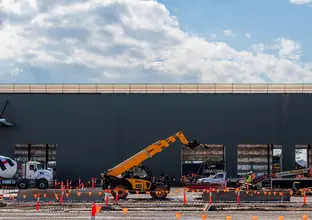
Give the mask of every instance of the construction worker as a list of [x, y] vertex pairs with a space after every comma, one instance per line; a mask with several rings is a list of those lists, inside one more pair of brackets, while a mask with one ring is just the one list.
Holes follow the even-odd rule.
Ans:
[[251, 175], [252, 171], [250, 172], [248, 172], [247, 175], [247, 183], [251, 183], [252, 181], [252, 176]]
[[256, 177], [256, 176], [251, 170], [251, 177], [252, 183]]

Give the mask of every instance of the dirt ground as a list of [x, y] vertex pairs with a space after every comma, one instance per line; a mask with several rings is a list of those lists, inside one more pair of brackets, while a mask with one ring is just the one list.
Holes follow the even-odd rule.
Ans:
[[[302, 216], [308, 214], [310, 220], [312, 216], [308, 213], [302, 212], [251, 212], [245, 211], [247, 212], [205, 212], [207, 213], [199, 212], [181, 212], [182, 214], [180, 219], [197, 220], [202, 219], [202, 215], [206, 213], [206, 219], [221, 220], [226, 220], [226, 216], [232, 216], [232, 220], [251, 220], [253, 216], [258, 216], [258, 220], [278, 220], [278, 216], [284, 216], [284, 220], [302, 220]], [[44, 210], [37, 212], [33, 211], [29, 212], [21, 211], [13, 211], [8, 212], [4, 210], [0, 210], [0, 220], [4, 219], [31, 220], [42, 220], [55, 219], [59, 220], [90, 219], [90, 212], [56, 212]], [[101, 212], [97, 214], [96, 219], [108, 219], [112, 220], [115, 219], [140, 220], [171, 220], [177, 219], [176, 212], [162, 212], [164, 211], [156, 212], [151, 212], [135, 211], [133, 212], [129, 210], [125, 216], [122, 212]]]
[[[120, 206], [130, 208], [125, 216], [121, 209], [107, 212], [103, 211], [97, 214], [96, 219], [107, 219], [111, 220], [115, 219], [144, 220], [158, 220], [177, 219], [176, 215], [177, 211], [182, 213], [180, 220], [186, 219], [190, 220], [201, 219], [203, 214], [205, 214], [207, 220], [211, 219], [218, 220], [227, 220], [226, 216], [232, 216], [232, 220], [252, 220], [252, 216], [258, 216], [258, 220], [278, 220], [278, 216], [284, 216], [284, 220], [302, 220], [302, 215], [307, 215], [312, 220], [312, 214], [308, 211], [215, 211], [203, 212], [203, 204], [201, 204], [201, 193], [188, 193], [187, 196], [188, 210], [183, 205], [183, 194], [181, 191], [168, 196], [168, 201], [161, 203], [150, 201], [151, 199], [149, 195], [130, 195], [128, 201], [120, 201]], [[4, 219], [29, 220], [50, 220], [54, 219], [59, 220], [90, 219], [91, 215], [91, 208], [89, 211], [90, 204], [84, 203], [86, 208], [79, 210], [70, 208], [60, 209], [61, 210], [53, 209], [51, 210], [42, 208], [36, 213], [34, 206], [36, 200], [30, 191], [27, 197], [29, 201], [19, 201], [33, 206], [26, 209], [17, 207], [16, 200], [7, 203], [10, 208], [6, 207], [0, 208], [0, 220]], [[290, 204], [303, 204], [303, 197], [293, 197]], [[312, 205], [312, 197], [307, 197], [307, 203]], [[272, 204], [263, 203], [258, 206], [272, 206]], [[114, 200], [110, 196], [109, 204], [113, 204]], [[160, 211], [155, 211], [152, 207], [159, 207]], [[70, 203], [66, 198], [64, 204]], [[103, 201], [99, 203], [103, 205]]]

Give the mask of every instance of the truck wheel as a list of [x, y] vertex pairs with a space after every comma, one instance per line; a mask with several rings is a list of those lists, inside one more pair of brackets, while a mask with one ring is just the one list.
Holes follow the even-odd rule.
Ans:
[[165, 187], [161, 185], [158, 185], [154, 187], [151, 193], [150, 193], [153, 198], [156, 199], [165, 199], [167, 196], [167, 192], [165, 191], [169, 190]]
[[20, 181], [17, 186], [18, 186], [19, 189], [28, 189], [29, 187], [29, 186], [28, 182], [24, 181]]
[[42, 179], [38, 181], [37, 187], [40, 189], [47, 189], [48, 187], [48, 182], [46, 180]]
[[111, 189], [111, 193], [114, 198], [116, 198], [116, 194], [115, 189], [118, 189], [118, 199], [126, 199], [126, 198], [128, 195], [127, 190], [128, 190], [126, 186], [122, 185], [117, 185], [112, 191]]

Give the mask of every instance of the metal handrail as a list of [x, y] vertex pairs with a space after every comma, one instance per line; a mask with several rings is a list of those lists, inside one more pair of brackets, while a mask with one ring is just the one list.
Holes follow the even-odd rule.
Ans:
[[312, 84], [234, 84], [236, 83], [229, 84], [207, 83], [201, 84], [0, 84], [0, 93], [312, 93]]

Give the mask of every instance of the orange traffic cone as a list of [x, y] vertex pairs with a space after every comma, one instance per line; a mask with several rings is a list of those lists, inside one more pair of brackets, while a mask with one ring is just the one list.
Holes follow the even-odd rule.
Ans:
[[91, 209], [91, 220], [95, 220], [95, 217], [97, 212], [97, 208], [95, 203], [93, 202]]

